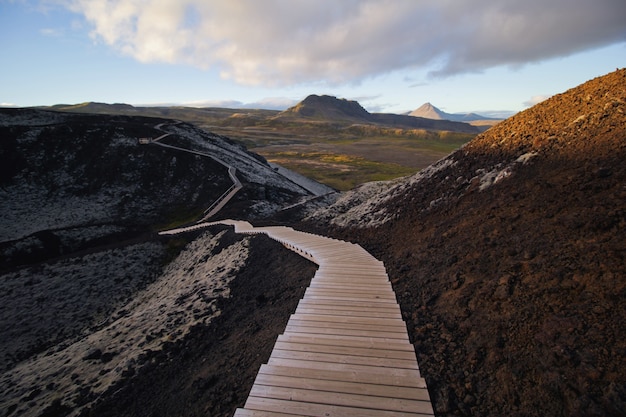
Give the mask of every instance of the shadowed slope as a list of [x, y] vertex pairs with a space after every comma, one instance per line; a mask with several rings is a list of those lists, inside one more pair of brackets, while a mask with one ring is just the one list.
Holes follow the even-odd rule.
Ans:
[[622, 365], [626, 344], [623, 324], [626, 320], [626, 208], [626, 166], [626, 70], [619, 70], [562, 93], [497, 125], [445, 159], [412, 178], [391, 184], [367, 195], [358, 190], [338, 202], [334, 207], [315, 216], [316, 222], [328, 221], [336, 236], [350, 236], [386, 263], [402, 308], [438, 415], [509, 415], [513, 416], [568, 415], [619, 415], [626, 407], [626, 376]]

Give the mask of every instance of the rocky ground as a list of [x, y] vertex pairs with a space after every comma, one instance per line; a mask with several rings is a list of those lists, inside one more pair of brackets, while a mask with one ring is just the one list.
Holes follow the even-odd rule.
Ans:
[[[267, 359], [276, 338], [282, 331], [316, 269], [312, 264], [264, 236], [244, 237], [220, 226], [173, 240], [188, 242], [177, 257], [159, 273], [150, 270], [150, 257], [158, 257], [167, 241], [149, 243], [132, 254], [132, 248], [124, 248], [123, 253], [99, 254], [105, 261], [100, 264], [91, 257], [48, 264], [39, 271], [31, 269], [3, 278], [7, 292], [3, 294], [2, 326], [4, 358], [8, 358], [0, 382], [2, 415], [62, 416], [71, 415], [94, 416], [178, 416], [229, 416], [244, 402], [258, 369]], [[133, 268], [139, 269], [142, 253], [148, 268], [146, 273], [133, 274]], [[127, 265], [107, 265], [117, 254]], [[28, 305], [34, 299], [38, 305]]]
[[[265, 308], [274, 320], [272, 305], [282, 290], [296, 297], [313, 274], [311, 265], [287, 254], [263, 237], [245, 238], [224, 230], [160, 239], [154, 231], [195, 219], [232, 184], [224, 166], [210, 158], [139, 143], [138, 138], [162, 135], [154, 126], [164, 120], [139, 117], [67, 114], [27, 109], [1, 109], [0, 114], [0, 152], [3, 162], [0, 180], [0, 368], [0, 416], [57, 416], [106, 413], [113, 408], [107, 400], [116, 392], [114, 404], [129, 404], [124, 395], [152, 368], [164, 369], [165, 363], [177, 360], [183, 346], [193, 346], [199, 359], [187, 371], [203, 370], [201, 374], [183, 374], [198, 385], [194, 390], [208, 390], [202, 401], [190, 406], [189, 396], [160, 393], [163, 403], [143, 396], [133, 393], [139, 409], [181, 410], [182, 415], [230, 415], [245, 395], [242, 380], [251, 380], [261, 362], [254, 340], [248, 349], [238, 335], [275, 338], [274, 327], [263, 320]], [[172, 135], [162, 140], [183, 148], [208, 153], [235, 167], [244, 187], [228, 208], [249, 218], [262, 217], [312, 194], [275, 170], [260, 157], [247, 152], [241, 145], [185, 124], [171, 125]], [[277, 306], [278, 325], [287, 318], [291, 295]], [[214, 359], [221, 354], [231, 330], [236, 335], [229, 358]], [[227, 369], [225, 385], [210, 369]], [[234, 309], [250, 317], [231, 316]], [[218, 395], [209, 388], [217, 383]], [[166, 380], [174, 377], [170, 370]]]
[[[232, 416], [236, 408], [243, 405], [259, 368], [268, 359], [275, 341], [286, 325], [289, 316], [295, 309], [315, 271], [313, 264], [261, 234], [250, 239], [248, 261], [230, 283], [228, 298], [217, 299], [220, 314], [207, 324], [194, 326], [186, 337], [179, 341], [166, 344], [162, 350], [148, 353], [145, 365], [131, 378], [124, 379], [95, 405], [80, 415], [89, 416]], [[230, 239], [238, 240], [243, 238], [229, 232]]]
[[309, 228], [359, 242], [384, 261], [388, 269], [438, 415], [508, 416], [621, 416], [626, 408], [626, 334], [622, 328], [626, 320], [626, 123], [626, 70], [620, 70], [554, 97], [499, 124], [435, 166], [405, 181], [366, 187], [309, 218]]

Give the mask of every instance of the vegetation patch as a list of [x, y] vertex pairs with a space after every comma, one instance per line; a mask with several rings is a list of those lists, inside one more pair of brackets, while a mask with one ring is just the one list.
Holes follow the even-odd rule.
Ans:
[[387, 180], [412, 174], [415, 169], [398, 164], [373, 161], [358, 156], [342, 154], [319, 152], [306, 152], [286, 151], [271, 155], [270, 162], [276, 163], [339, 190], [348, 190], [363, 182]]

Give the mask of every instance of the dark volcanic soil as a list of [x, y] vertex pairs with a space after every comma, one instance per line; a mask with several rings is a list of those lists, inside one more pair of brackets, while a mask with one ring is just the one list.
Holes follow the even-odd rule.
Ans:
[[363, 230], [328, 228], [327, 232], [359, 242], [384, 261], [388, 268], [438, 416], [624, 416], [626, 412], [626, 302], [626, 83], [626, 70], [620, 70], [557, 96], [494, 127], [451, 156], [456, 163], [415, 184], [387, 204], [387, 210], [395, 213], [394, 219], [378, 227]]
[[[230, 283], [230, 298], [220, 300], [219, 309], [223, 312], [207, 326], [196, 326], [188, 336], [180, 342], [170, 344], [161, 352], [154, 352], [138, 372], [110, 390], [111, 394], [82, 416], [96, 417], [113, 416], [169, 416], [204, 416], [232, 416], [236, 408], [243, 406], [258, 370], [268, 359], [277, 336], [284, 331], [289, 316], [293, 312], [315, 272], [317, 266], [262, 235], [257, 235], [251, 240], [249, 261], [238, 276]], [[242, 239], [230, 231], [233, 239]]]

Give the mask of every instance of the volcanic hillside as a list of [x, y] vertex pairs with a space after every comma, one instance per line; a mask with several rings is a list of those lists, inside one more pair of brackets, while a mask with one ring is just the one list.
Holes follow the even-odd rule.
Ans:
[[[166, 120], [140, 117], [71, 114], [27, 109], [5, 109], [0, 112], [0, 152], [3, 161], [0, 178], [2, 198], [0, 204], [3, 215], [0, 243], [14, 247], [4, 254], [12, 259], [21, 256], [17, 246], [30, 248], [26, 255], [33, 263], [45, 246], [60, 252], [71, 250], [78, 242], [60, 242], [59, 233], [78, 236], [80, 229], [88, 229], [100, 238], [111, 233], [118, 235], [134, 230], [150, 230], [153, 225], [195, 219], [232, 184], [225, 166], [209, 158], [152, 145], [140, 145], [138, 139], [142, 137], [153, 138], [164, 134], [154, 126]], [[259, 156], [246, 151], [243, 146], [185, 124], [176, 124], [168, 127], [173, 134], [163, 139], [163, 143], [208, 153], [237, 168], [241, 179], [246, 185], [231, 206], [254, 217], [265, 215], [309, 193], [275, 171]]]
[[358, 241], [384, 261], [395, 289], [438, 416], [620, 416], [626, 409], [626, 331], [626, 164], [626, 70], [622, 69], [573, 88], [502, 122], [446, 158], [410, 178], [389, 183], [368, 183], [340, 199], [332, 206], [309, 217], [309, 228]]
[[[170, 239], [159, 238], [155, 231], [199, 219], [206, 208], [232, 185], [227, 167], [211, 158], [153, 144], [140, 144], [138, 138], [156, 138], [164, 133], [157, 124], [173, 134], [159, 142], [209, 154], [236, 168], [243, 187], [224, 209], [249, 218], [263, 217], [312, 194], [236, 143], [183, 123], [142, 117], [72, 114], [26, 109], [0, 109], [0, 214], [0, 416], [75, 416], [107, 398], [125, 384], [137, 386], [133, 378], [143, 368], [154, 366], [167, 374], [161, 381], [176, 381], [166, 364], [184, 343], [193, 347], [197, 361], [187, 367], [177, 363], [174, 369], [182, 375], [175, 385], [197, 383], [172, 397], [163, 396], [152, 379], [146, 384], [153, 396], [146, 400], [171, 416], [175, 410], [183, 415], [229, 415], [245, 396], [266, 349], [255, 344], [246, 349], [239, 337], [229, 341], [226, 332], [254, 332], [256, 343], [271, 345], [313, 273], [311, 264], [296, 255], [286, 255], [280, 246], [263, 237], [242, 237], [222, 228]], [[238, 363], [237, 373], [220, 379], [221, 371], [232, 368]], [[154, 396], [176, 400], [167, 406], [156, 402]], [[265, 306], [280, 293], [280, 304]], [[222, 356], [221, 348], [235, 353]], [[186, 405], [198, 404], [192, 413]], [[208, 354], [212, 361], [202, 366]]]

